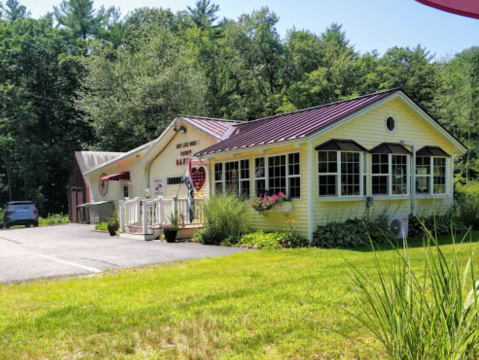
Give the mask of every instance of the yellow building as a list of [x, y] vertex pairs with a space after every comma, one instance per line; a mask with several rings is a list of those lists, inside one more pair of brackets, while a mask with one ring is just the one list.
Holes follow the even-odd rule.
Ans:
[[[468, 150], [399, 88], [248, 122], [240, 122], [179, 115], [158, 139], [88, 172], [94, 201], [110, 200], [117, 202], [125, 197], [129, 199], [135, 197], [147, 199], [186, 197], [186, 187], [180, 184], [184, 175], [188, 158], [199, 159], [193, 169], [197, 178], [204, 179], [204, 184], [196, 190], [195, 199], [234, 189], [247, 199], [259, 194], [287, 194], [292, 201], [274, 209], [254, 214], [254, 225], [257, 229], [282, 230], [287, 219], [296, 219], [300, 234], [311, 238], [316, 227], [332, 220], [342, 220], [385, 212], [402, 221], [413, 211], [420, 213], [440, 211], [453, 203], [453, 158]], [[101, 195], [104, 190], [105, 182], [109, 182], [107, 194]], [[140, 222], [139, 214], [135, 220]]]

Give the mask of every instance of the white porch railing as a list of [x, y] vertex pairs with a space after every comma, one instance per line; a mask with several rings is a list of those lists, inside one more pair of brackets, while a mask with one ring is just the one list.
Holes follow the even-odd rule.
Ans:
[[172, 213], [178, 214], [180, 221], [180, 226], [191, 224], [198, 225], [202, 224], [204, 220], [203, 209], [203, 198], [195, 199], [194, 210], [194, 217], [191, 223], [187, 208], [187, 199], [177, 199], [175, 196], [170, 199], [166, 199], [159, 197], [156, 199], [146, 199], [142, 200], [139, 198], [119, 202], [120, 222], [120, 232], [125, 232], [125, 227], [132, 225], [142, 226], [145, 235], [150, 227], [162, 226], [167, 224]]

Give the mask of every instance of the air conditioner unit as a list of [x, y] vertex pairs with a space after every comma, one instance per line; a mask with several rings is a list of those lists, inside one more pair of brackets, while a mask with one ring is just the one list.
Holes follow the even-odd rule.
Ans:
[[409, 215], [407, 214], [393, 214], [388, 217], [388, 224], [389, 228], [396, 236], [396, 238], [401, 239], [408, 236], [408, 229]]

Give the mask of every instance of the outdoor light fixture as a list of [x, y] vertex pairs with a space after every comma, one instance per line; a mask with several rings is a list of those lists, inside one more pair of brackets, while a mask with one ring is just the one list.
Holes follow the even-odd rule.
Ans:
[[182, 126], [179, 128], [178, 129], [175, 125], [174, 131], [176, 132], [183, 131], [185, 133], [187, 132], [186, 128], [183, 126]]

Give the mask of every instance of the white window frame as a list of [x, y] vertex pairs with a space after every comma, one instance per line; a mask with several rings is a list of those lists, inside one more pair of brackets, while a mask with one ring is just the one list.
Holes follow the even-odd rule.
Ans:
[[[390, 196], [391, 197], [409, 197], [411, 194], [411, 155], [403, 154], [371, 154], [370, 174], [371, 178], [370, 192], [372, 197]], [[394, 156], [406, 156], [407, 160], [406, 166], [407, 170], [406, 176], [407, 180], [407, 194], [392, 194], [393, 186], [393, 179], [392, 166], [393, 168], [392, 157]], [[388, 174], [373, 174], [373, 155], [388, 155]], [[388, 194], [373, 194], [373, 184], [372, 177], [385, 177], [388, 176]]]
[[[127, 182], [122, 182], [121, 185], [122, 194], [124, 199], [129, 199], [130, 197], [130, 184]], [[127, 188], [128, 193], [128, 197], [123, 196], [125, 195], [125, 188]]]
[[[416, 196], [441, 196], [449, 194], [449, 167], [450, 162], [448, 157], [434, 156], [417, 156], [423, 158], [430, 158], [430, 170], [429, 168], [430, 173], [426, 175], [420, 175], [416, 174], [416, 177], [428, 178], [429, 189], [429, 193], [416, 193]], [[434, 159], [436, 158], [445, 159], [445, 193], [434, 193]], [[414, 183], [414, 191], [416, 191], [416, 187]], [[416, 169], [413, 170], [416, 171]]]
[[[388, 114], [385, 118], [384, 122], [386, 131], [390, 134], [392, 134], [396, 132], [398, 128], [398, 123], [396, 119], [396, 116], [392, 115], [393, 114]], [[394, 122], [394, 126], [393, 130], [389, 130], [388, 126], [387, 125], [387, 120], [390, 118], [392, 118]]]
[[[238, 162], [238, 171], [237, 169], [238, 175], [237, 179], [238, 187], [238, 193], [240, 196], [243, 192], [243, 183], [247, 181], [250, 183], [249, 188], [250, 198], [251, 196], [251, 161], [248, 157], [247, 159], [242, 159], [227, 161], [218, 162], [214, 163], [213, 168], [214, 190], [216, 194], [216, 184], [222, 183], [222, 193], [225, 193], [226, 189], [226, 164], [231, 163]], [[241, 169], [242, 171], [241, 162], [244, 161], [248, 161], [249, 167], [249, 177], [243, 179], [241, 176]], [[216, 170], [215, 168], [217, 164], [222, 164], [222, 180], [216, 180], [215, 176], [216, 174]]]
[[[364, 192], [364, 181], [365, 169], [365, 160], [366, 162], [365, 152], [355, 151], [327, 150], [321, 151], [316, 151], [316, 161], [317, 185], [317, 195], [318, 199], [333, 198], [350, 198], [352, 199], [363, 198], [367, 195]], [[360, 175], [359, 173], [360, 180], [359, 185], [360, 195], [341, 195], [341, 153], [359, 153], [359, 158], [360, 162], [359, 166], [360, 170]], [[320, 173], [318, 168], [319, 158], [319, 152], [336, 152], [337, 169], [337, 173]], [[336, 176], [336, 195], [320, 195], [319, 186], [320, 186], [319, 179], [320, 176]]]
[[[295, 151], [293, 152], [283, 153], [279, 154], [264, 156], [260, 156], [253, 158], [254, 170], [256, 170], [255, 163], [256, 165], [256, 159], [264, 158], [265, 173], [263, 177], [256, 177], [256, 171], [254, 171], [254, 192], [256, 195], [256, 180], [265, 180], [265, 190], [269, 192], [269, 159], [275, 157], [281, 156], [285, 156], [286, 176], [286, 195], [290, 196], [290, 178], [300, 178], [300, 197], [290, 197], [291, 200], [301, 200], [302, 198], [303, 191], [301, 179], [302, 170], [301, 155], [301, 151]], [[289, 170], [289, 155], [298, 153], [299, 157], [299, 175], [290, 175]]]

